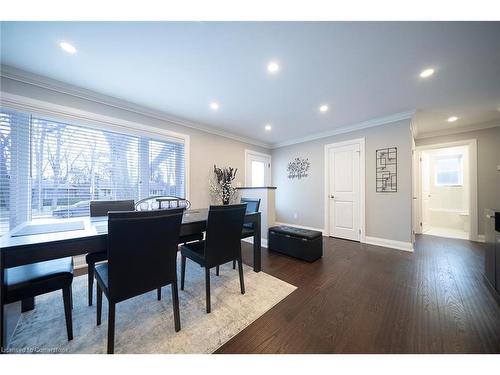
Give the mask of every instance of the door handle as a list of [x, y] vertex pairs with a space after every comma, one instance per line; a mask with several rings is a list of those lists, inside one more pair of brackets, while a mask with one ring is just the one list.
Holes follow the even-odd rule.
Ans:
[[330, 195], [330, 198], [333, 199], [335, 198], [334, 195]]

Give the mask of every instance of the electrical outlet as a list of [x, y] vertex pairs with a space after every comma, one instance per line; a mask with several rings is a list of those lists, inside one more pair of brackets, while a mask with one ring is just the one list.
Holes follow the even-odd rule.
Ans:
[[298, 214], [295, 212], [293, 215], [294, 219], [297, 219], [298, 218]]

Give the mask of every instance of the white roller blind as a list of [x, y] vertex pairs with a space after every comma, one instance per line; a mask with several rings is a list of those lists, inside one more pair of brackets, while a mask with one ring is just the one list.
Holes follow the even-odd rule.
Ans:
[[0, 164], [0, 235], [29, 218], [34, 220], [46, 217], [62, 218], [89, 215], [89, 200], [139, 199], [149, 195], [173, 195], [185, 198], [185, 161], [184, 144], [182, 140], [162, 140], [145, 136], [122, 134], [106, 130], [51, 120], [7, 110], [1, 109], [0, 133], [1, 137], [0, 152], [2, 158]]

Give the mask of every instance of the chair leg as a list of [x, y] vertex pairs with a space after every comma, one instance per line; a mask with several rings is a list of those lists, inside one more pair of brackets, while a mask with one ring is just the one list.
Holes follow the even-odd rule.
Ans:
[[207, 268], [205, 268], [206, 290], [206, 309], [207, 313], [210, 313], [211, 311], [211, 307], [210, 288], [210, 270], [207, 266]]
[[177, 332], [181, 330], [180, 316], [179, 301], [178, 294], [177, 277], [175, 277], [175, 278], [171, 285], [172, 297], [173, 305], [174, 321], [175, 331]]
[[98, 282], [97, 285], [97, 325], [98, 327], [101, 323], [102, 309], [102, 296], [103, 292]]
[[186, 257], [183, 255], [181, 255], [181, 290], [184, 290], [185, 275], [186, 263]]
[[93, 263], [89, 263], [88, 266], [88, 305], [91, 306], [92, 306], [93, 300], [93, 286], [94, 276], [95, 264]]
[[239, 272], [240, 284], [241, 294], [245, 294], [245, 289], [243, 272], [242, 261], [240, 257], [238, 260], [238, 268]]
[[161, 288], [158, 288], [157, 291], [157, 298], [159, 302], [161, 299]]
[[219, 265], [217, 265], [216, 268], [216, 276], [219, 276]]
[[88, 272], [87, 270], [88, 275], [87, 276], [88, 280], [89, 296], [89, 306], [92, 306], [92, 295], [94, 292], [94, 278], [95, 264], [93, 263], [89, 263], [88, 268]]
[[233, 269], [236, 269], [236, 260], [233, 260]]
[[73, 304], [72, 289], [72, 283], [70, 286], [70, 304], [72, 311], [73, 309]]
[[64, 307], [66, 324], [67, 331], [68, 341], [71, 341], [73, 338], [72, 316], [71, 299], [71, 290], [70, 286], [65, 286], [62, 290]]
[[113, 354], [114, 352], [114, 347], [115, 325], [115, 304], [108, 301], [109, 305], [108, 326], [108, 334], [107, 353], [109, 354]]

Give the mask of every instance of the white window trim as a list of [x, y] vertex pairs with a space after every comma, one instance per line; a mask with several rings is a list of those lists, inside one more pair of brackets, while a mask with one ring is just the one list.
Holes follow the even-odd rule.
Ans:
[[250, 188], [251, 184], [251, 179], [249, 176], [249, 163], [251, 159], [252, 156], [255, 156], [268, 159], [269, 163], [269, 167], [267, 173], [266, 171], [267, 177], [266, 175], [265, 180], [268, 180], [266, 185], [272, 185], [272, 180], [271, 182], [272, 176], [271, 170], [272, 168], [272, 156], [269, 154], [264, 153], [247, 149], [245, 149], [245, 186]]
[[81, 125], [100, 130], [106, 130], [128, 135], [152, 137], [159, 140], [184, 142], [185, 178], [185, 191], [186, 199], [190, 200], [190, 136], [186, 134], [180, 133], [165, 129], [146, 125], [139, 123], [112, 117], [57, 104], [8, 93], [2, 91], [0, 97], [0, 104], [2, 107], [27, 113], [37, 116], [47, 117], [56, 121], [68, 121], [76, 125]]

